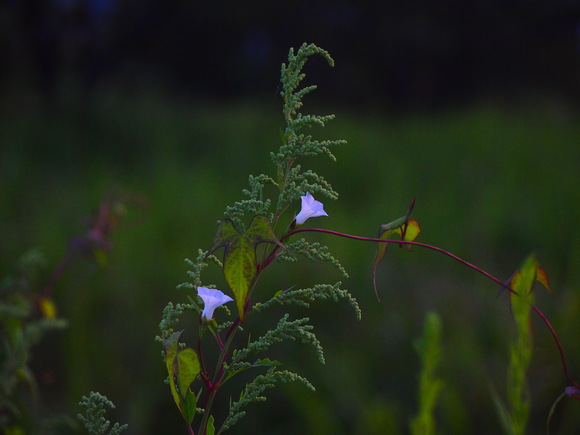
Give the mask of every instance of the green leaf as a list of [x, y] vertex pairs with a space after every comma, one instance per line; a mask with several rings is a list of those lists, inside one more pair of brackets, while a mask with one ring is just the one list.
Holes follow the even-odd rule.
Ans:
[[526, 260], [521, 268], [516, 271], [510, 280], [510, 286], [514, 292], [510, 292], [510, 297], [516, 321], [518, 314], [529, 316], [525, 313], [529, 312], [530, 305], [533, 304], [533, 296], [532, 292], [534, 282], [540, 282], [552, 295], [553, 292], [550, 286], [547, 274], [538, 264], [534, 255], [530, 255]]
[[270, 222], [265, 216], [257, 215], [253, 219], [249, 228], [243, 233], [237, 229], [229, 218], [223, 219], [220, 224], [212, 246], [206, 255], [209, 255], [220, 247], [224, 248], [223, 270], [225, 278], [233, 292], [241, 321], [244, 319], [244, 310], [248, 294], [257, 272], [256, 247], [259, 243], [272, 243], [284, 247], [276, 237], [272, 229]]
[[164, 342], [164, 349], [166, 366], [168, 371], [171, 391], [172, 395], [177, 406], [185, 420], [190, 424], [195, 414], [196, 406], [196, 398], [194, 394], [190, 392], [189, 387], [201, 371], [197, 353], [191, 348], [187, 347], [183, 349], [179, 350], [179, 339], [183, 331], [179, 331], [170, 335]]
[[259, 360], [257, 361], [252, 364], [252, 367], [269, 366], [281, 366], [282, 364], [281, 362], [274, 360], [273, 361], [268, 358], [263, 358], [265, 359]]
[[214, 435], [215, 433], [214, 421], [214, 417], [212, 416], [210, 416], [206, 427], [206, 435]]
[[[399, 236], [402, 241], [413, 241], [417, 238], [421, 231], [419, 224], [416, 220], [409, 219], [411, 213], [414, 207], [414, 200], [413, 198], [405, 216], [403, 216], [387, 224], [384, 224], [380, 226], [377, 238], [386, 239], [391, 239], [395, 236]], [[375, 293], [378, 300], [380, 301], [378, 294], [376, 283], [376, 269], [384, 257], [388, 243], [382, 242], [378, 243], [373, 272], [373, 280]], [[407, 250], [412, 250], [411, 246], [407, 244]]]
[[200, 372], [200, 366], [197, 354], [192, 348], [186, 347], [178, 352], [177, 355], [173, 362], [175, 373], [180, 394], [183, 400], [187, 400], [187, 392], [191, 384]]
[[184, 413], [184, 417], [188, 425], [191, 426], [196, 413], [197, 405], [197, 399], [196, 395], [192, 391], [188, 389], [187, 394], [186, 400], [183, 409]]
[[258, 360], [252, 364], [248, 363], [244, 363], [244, 365], [234, 370], [229, 368], [226, 376], [223, 382], [225, 382], [230, 379], [234, 376], [239, 373], [253, 368], [260, 367], [267, 367], [280, 366], [283, 364], [280, 362], [275, 360], [273, 361], [268, 358], [264, 358], [263, 360]]
[[181, 411], [181, 401], [176, 387], [175, 380], [175, 374], [173, 362], [176, 358], [178, 350], [178, 345], [179, 339], [183, 331], [179, 331], [170, 335], [164, 342], [164, 349], [166, 366], [168, 371], [170, 383], [171, 392], [177, 406]]
[[441, 345], [441, 321], [438, 315], [434, 313], [428, 313], [426, 320], [423, 335], [421, 339], [415, 342], [418, 354], [422, 360], [422, 367], [419, 379], [419, 391], [418, 398], [419, 408], [416, 416], [411, 420], [410, 425], [411, 433], [415, 435], [428, 435], [436, 433], [435, 426], [436, 422], [435, 417], [435, 410], [440, 392], [443, 387], [443, 381], [436, 376], [437, 369], [440, 363]]
[[523, 434], [528, 423], [531, 411], [531, 402], [527, 390], [526, 373], [530, 365], [534, 348], [533, 341], [533, 336], [530, 325], [530, 318], [534, 301], [533, 286], [536, 281], [540, 282], [551, 292], [546, 273], [539, 266], [535, 257], [531, 254], [519, 269], [514, 273], [509, 282], [510, 287], [513, 291], [509, 293], [512, 314], [514, 318], [516, 329], [516, 338], [510, 349], [510, 362], [506, 386], [510, 432], [517, 434]]

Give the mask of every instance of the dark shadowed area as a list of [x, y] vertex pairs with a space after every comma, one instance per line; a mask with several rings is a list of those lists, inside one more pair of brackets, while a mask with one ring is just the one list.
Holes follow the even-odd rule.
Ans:
[[[0, 426], [6, 433], [85, 434], [76, 418], [81, 397], [97, 390], [116, 403], [108, 418], [129, 425], [128, 434], [187, 434], [187, 430], [171, 396], [160, 342], [155, 341], [162, 312], [168, 302], [187, 302], [188, 293], [175, 287], [187, 280], [185, 260], [210, 247], [225, 207], [241, 199], [249, 174], [276, 174], [269, 155], [281, 145], [280, 128], [285, 128], [279, 84], [281, 63], [287, 61], [289, 49], [310, 41], [329, 51], [336, 63], [332, 69], [319, 57], [307, 63], [305, 84], [319, 87], [304, 100], [303, 114], [335, 114], [337, 119], [311, 131], [314, 138], [346, 139], [349, 144], [335, 150], [337, 162], [321, 157], [300, 162], [328, 179], [341, 198], [324, 202], [328, 216], [306, 224], [373, 238], [379, 226], [404, 215], [411, 198], [417, 199], [413, 216], [423, 228], [418, 240], [449, 250], [505, 281], [532, 252], [549, 275], [554, 297], [537, 286], [536, 302], [559, 334], [571, 376], [580, 379], [580, 272], [579, 192], [580, 10], [573, 1], [387, 2], [370, 1], [212, 2], [133, 0], [11, 0], [0, 3], [0, 287], [3, 349], [19, 344], [27, 319], [49, 318], [43, 297], [53, 302], [66, 327], [48, 331], [26, 354], [29, 370], [15, 370], [9, 350], [0, 351]], [[351, 275], [344, 283], [363, 309], [360, 322], [346, 302], [317, 302], [308, 310], [298, 308], [274, 310], [246, 326], [257, 335], [271, 328], [286, 311], [294, 318], [309, 316], [325, 352], [326, 364], [321, 365], [311, 347], [292, 342], [273, 347], [267, 355], [309, 379], [318, 391], [314, 393], [297, 384], [284, 384], [267, 392], [268, 401], [249, 406], [245, 417], [228, 434], [404, 434], [417, 410], [418, 378], [421, 366], [415, 347], [429, 311], [441, 316], [443, 349], [438, 374], [444, 383], [436, 409], [438, 433], [502, 433], [493, 396], [505, 397], [509, 347], [516, 337], [506, 294], [498, 296], [498, 285], [447, 257], [416, 247], [412, 253], [391, 245], [377, 275], [380, 304], [375, 298], [372, 282], [375, 245], [317, 234], [311, 238], [327, 244]], [[544, 434], [550, 407], [568, 384], [553, 337], [538, 316], [532, 316], [534, 352], [527, 378], [532, 409], [527, 434]], [[280, 289], [343, 279], [330, 265], [306, 261], [275, 265], [263, 275], [254, 298], [265, 300]], [[554, 433], [574, 433], [580, 429], [580, 402], [567, 398], [557, 406], [550, 425]], [[224, 419], [228, 405], [251, 378], [241, 375], [229, 384], [216, 403], [216, 420]], [[193, 342], [198, 318], [183, 316], [184, 340]], [[221, 271], [214, 269], [206, 277], [227, 292]], [[30, 314], [13, 321], [26, 300], [35, 302]]]

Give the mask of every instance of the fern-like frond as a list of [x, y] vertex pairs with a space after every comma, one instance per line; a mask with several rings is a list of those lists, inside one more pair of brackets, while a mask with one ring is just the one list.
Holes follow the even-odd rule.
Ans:
[[249, 175], [249, 189], [243, 189], [242, 192], [247, 198], [237, 202], [233, 205], [227, 207], [224, 213], [224, 217], [229, 218], [234, 222], [235, 226], [242, 231], [245, 230], [243, 219], [246, 214], [253, 216], [260, 214], [265, 216], [272, 220], [274, 215], [269, 211], [271, 204], [271, 199], [264, 199], [263, 192], [264, 187], [268, 184], [276, 186], [276, 181], [269, 176], [264, 174], [257, 176]]
[[91, 392], [88, 397], [83, 395], [80, 405], [84, 410], [84, 414], [78, 414], [77, 416], [84, 425], [90, 435], [118, 435], [128, 428], [127, 424], [121, 426], [119, 423], [115, 423], [108, 433], [107, 431], [111, 423], [104, 416], [106, 412], [105, 406], [114, 409], [115, 407], [113, 403], [105, 396], [97, 392]]
[[303, 238], [295, 242], [285, 245], [286, 249], [280, 252], [276, 260], [280, 261], [297, 262], [299, 254], [313, 261], [321, 261], [329, 263], [339, 271], [345, 278], [349, 277], [348, 273], [339, 261], [339, 260], [330, 254], [328, 247], [318, 242], [314, 242], [310, 243]]
[[277, 305], [294, 305], [309, 308], [311, 303], [318, 300], [326, 300], [330, 299], [337, 303], [341, 299], [345, 299], [354, 310], [357, 320], [361, 320], [362, 314], [357, 301], [348, 290], [341, 288], [342, 283], [338, 281], [335, 285], [327, 284], [318, 284], [310, 288], [302, 289], [298, 289], [283, 291], [266, 302], [254, 306], [253, 311], [259, 312]]
[[288, 340], [292, 341], [299, 340], [303, 343], [313, 346], [320, 362], [325, 363], [322, 346], [312, 331], [313, 326], [308, 324], [309, 318], [304, 318], [288, 321], [289, 314], [285, 314], [279, 321], [276, 328], [267, 332], [256, 340], [251, 342], [247, 347], [233, 352], [232, 359], [233, 364], [246, 360], [249, 355], [263, 352], [272, 346], [273, 344]]
[[253, 381], [249, 383], [240, 395], [240, 399], [231, 405], [229, 414], [221, 429], [222, 431], [231, 428], [238, 420], [244, 416], [246, 412], [242, 409], [252, 403], [266, 401], [266, 397], [262, 395], [266, 389], [272, 388], [278, 383], [300, 382], [312, 391], [315, 391], [314, 386], [305, 378], [295, 373], [286, 370], [282, 371], [277, 371], [275, 367], [271, 367], [266, 374], [257, 376]]

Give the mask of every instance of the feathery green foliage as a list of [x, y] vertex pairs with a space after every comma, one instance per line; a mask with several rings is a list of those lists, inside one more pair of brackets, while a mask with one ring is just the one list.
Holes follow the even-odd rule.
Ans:
[[119, 423], [115, 423], [111, 428], [109, 432], [108, 430], [111, 423], [105, 417], [106, 410], [104, 406], [114, 409], [115, 407], [113, 403], [105, 396], [97, 392], [91, 392], [88, 397], [83, 395], [80, 405], [84, 410], [84, 414], [78, 414], [77, 416], [81, 421], [90, 435], [118, 435], [128, 428], [127, 424], [121, 426]]
[[314, 242], [310, 243], [303, 238], [295, 242], [286, 245], [286, 249], [278, 256], [277, 260], [281, 261], [298, 262], [298, 255], [304, 256], [310, 260], [317, 260], [327, 262], [337, 269], [342, 274], [344, 278], [348, 278], [349, 276], [347, 272], [341, 264], [340, 261], [331, 255], [327, 247], [318, 242]]
[[315, 349], [317, 355], [320, 362], [324, 364], [324, 357], [323, 350], [317, 338], [312, 332], [313, 326], [307, 324], [310, 318], [305, 318], [289, 321], [289, 314], [285, 314], [278, 323], [275, 329], [269, 331], [258, 339], [250, 343], [246, 348], [233, 352], [232, 359], [233, 364], [239, 362], [246, 358], [251, 354], [263, 352], [268, 349], [274, 344], [287, 340], [293, 341], [299, 339], [302, 343], [312, 345]]
[[317, 284], [311, 288], [299, 289], [289, 289], [279, 292], [271, 299], [263, 303], [255, 305], [253, 309], [256, 312], [261, 312], [268, 308], [278, 305], [294, 305], [309, 308], [311, 303], [317, 300], [326, 300], [330, 299], [337, 303], [339, 299], [346, 299], [355, 312], [357, 320], [361, 320], [362, 314], [359, 306], [356, 300], [349, 291], [341, 288], [342, 283], [339, 281], [333, 285], [329, 284]]
[[[282, 133], [282, 144], [277, 152], [270, 154], [276, 170], [275, 177], [264, 174], [249, 177], [249, 187], [242, 190], [243, 199], [226, 208], [213, 244], [208, 251], [199, 250], [195, 261], [186, 260], [190, 269], [188, 273], [190, 281], [178, 287], [190, 292], [201, 287], [217, 288], [213, 285], [205, 286], [201, 277], [202, 271], [208, 267], [210, 260], [223, 270], [224, 276], [236, 301], [238, 315], [237, 319], [218, 323], [214, 318], [201, 321], [197, 351], [202, 352], [204, 344], [202, 338], [208, 329], [216, 340], [220, 352], [215, 373], [209, 370], [200, 354], [201, 368], [199, 378], [202, 382], [202, 392], [207, 389], [200, 427], [200, 434], [211, 430], [211, 408], [219, 387], [232, 377], [247, 370], [268, 367], [266, 373], [257, 375], [247, 386], [240, 396], [240, 400], [231, 405], [229, 416], [217, 433], [232, 426], [246, 412], [241, 410], [251, 403], [266, 400], [262, 392], [280, 382], [298, 381], [313, 389], [312, 385], [304, 378], [294, 373], [276, 370], [280, 363], [266, 358], [252, 362], [247, 359], [267, 351], [272, 345], [284, 341], [298, 341], [313, 346], [320, 362], [324, 363], [323, 349], [306, 317], [293, 320], [285, 313], [275, 327], [242, 348], [229, 352], [229, 348], [247, 315], [258, 313], [270, 307], [294, 305], [308, 309], [314, 301], [347, 299], [360, 320], [360, 309], [354, 297], [338, 283], [334, 284], [318, 284], [310, 288], [283, 291], [266, 297], [266, 301], [250, 303], [261, 272], [273, 262], [296, 262], [300, 257], [329, 263], [348, 279], [348, 273], [327, 247], [318, 242], [309, 242], [304, 239], [291, 242], [289, 233], [297, 226], [293, 216], [283, 216], [290, 222], [282, 234], [276, 235], [276, 226], [286, 210], [308, 192], [319, 193], [335, 200], [339, 196], [324, 178], [311, 170], [303, 170], [298, 161], [303, 157], [325, 154], [334, 160], [331, 149], [346, 142], [342, 140], [318, 140], [302, 132], [305, 128], [322, 127], [335, 116], [302, 115], [299, 111], [304, 96], [314, 90], [316, 86], [299, 87], [305, 76], [302, 69], [308, 58], [320, 54], [332, 67], [333, 61], [327, 52], [313, 45], [304, 44], [296, 53], [290, 49], [287, 65], [282, 65], [281, 75], [284, 118], [287, 124]], [[160, 324], [161, 334], [156, 340], [164, 342], [175, 333], [174, 326], [186, 311], [200, 313], [205, 304], [200, 298], [190, 293], [190, 304], [167, 304]], [[168, 370], [175, 378], [174, 383], [183, 382], [175, 368], [168, 364]], [[222, 248], [225, 256], [221, 262], [213, 253]], [[177, 404], [184, 415], [184, 400]], [[196, 397], [198, 403], [204, 398], [200, 392]]]
[[[329, 65], [333, 67], [334, 63], [328, 52], [312, 44], [303, 44], [296, 54], [290, 49], [287, 65], [283, 64], [281, 69], [282, 95], [284, 101], [283, 112], [287, 126], [282, 133], [283, 143], [277, 152], [271, 152], [271, 159], [276, 168], [276, 177], [263, 174], [249, 177], [249, 188], [242, 191], [247, 198], [237, 202], [232, 206], [227, 207], [224, 216], [231, 219], [240, 231], [245, 230], [244, 219], [246, 214], [254, 215], [261, 214], [272, 220], [275, 228], [278, 219], [290, 205], [300, 198], [307, 191], [320, 193], [332, 199], [337, 199], [338, 195], [323, 177], [310, 170], [303, 171], [301, 165], [295, 162], [303, 157], [325, 154], [335, 161], [331, 149], [339, 145], [346, 144], [346, 140], [317, 140], [301, 131], [316, 126], [323, 127], [329, 121], [334, 119], [334, 115], [304, 115], [298, 111], [303, 105], [302, 98], [317, 88], [315, 85], [299, 88], [305, 74], [301, 71], [309, 57], [319, 55], [328, 61]], [[264, 198], [264, 190], [267, 185], [278, 186], [279, 193], [274, 214], [270, 209], [273, 201]]]
[[[402, 246], [427, 248], [450, 257], [509, 290], [518, 330], [518, 346], [512, 350], [510, 375], [508, 381], [508, 410], [500, 409], [513, 434], [523, 433], [529, 414], [529, 403], [524, 394], [525, 380], [524, 375], [531, 356], [531, 340], [529, 336], [529, 311], [531, 306], [542, 317], [560, 346], [552, 327], [540, 311], [534, 307], [527, 285], [531, 276], [548, 287], [546, 274], [535, 263], [514, 276], [509, 286], [478, 267], [439, 247], [415, 241], [421, 230], [418, 222], [409, 218], [415, 204], [413, 199], [405, 216], [381, 226], [377, 238], [362, 237], [320, 228], [296, 228], [312, 217], [328, 216], [321, 202], [315, 200], [311, 192], [336, 200], [338, 195], [326, 180], [311, 170], [304, 170], [299, 162], [301, 158], [324, 154], [334, 160], [332, 149], [346, 142], [342, 140], [318, 140], [303, 131], [308, 128], [323, 126], [335, 116], [303, 115], [300, 111], [303, 97], [316, 89], [315, 85], [300, 87], [305, 76], [302, 69], [310, 56], [321, 55], [332, 67], [333, 61], [328, 53], [312, 44], [305, 44], [295, 53], [292, 48], [281, 71], [283, 110], [286, 127], [281, 131], [282, 145], [270, 155], [276, 171], [275, 176], [264, 174], [248, 177], [249, 187], [242, 190], [243, 199], [226, 208], [223, 219], [219, 221], [213, 244], [207, 251], [199, 250], [196, 261], [188, 261], [190, 282], [178, 286], [189, 293], [190, 304], [167, 304], [160, 324], [161, 340], [167, 345], [167, 337], [175, 336], [174, 325], [186, 311], [193, 311], [200, 317], [197, 347], [175, 342], [166, 364], [176, 402], [192, 433], [191, 422], [196, 412], [201, 416], [198, 434], [215, 433], [212, 411], [217, 394], [223, 384], [236, 375], [268, 367], [267, 371], [254, 377], [242, 392], [239, 400], [230, 405], [229, 415], [216, 432], [220, 433], [231, 427], [244, 415], [247, 404], [266, 400], [263, 392], [281, 382], [297, 381], [313, 389], [306, 379], [294, 373], [277, 370], [281, 363], [259, 355], [265, 353], [275, 344], [285, 341], [298, 341], [313, 346], [320, 362], [324, 363], [323, 349], [307, 316], [293, 320], [288, 313], [283, 314], [277, 325], [258, 338], [246, 340], [245, 346], [234, 350], [236, 335], [251, 324], [254, 315], [268, 309], [292, 306], [307, 309], [316, 301], [345, 299], [353, 308], [359, 320], [361, 316], [357, 300], [338, 283], [334, 284], [317, 284], [308, 288], [299, 288], [299, 283], [271, 295], [257, 290], [261, 274], [270, 265], [297, 261], [302, 258], [330, 263], [343, 277], [348, 278], [346, 270], [323, 243], [292, 239], [299, 233], [325, 233], [379, 244], [375, 261], [375, 288], [377, 267], [385, 255], [387, 242]], [[423, 366], [419, 383], [419, 410], [409, 427], [414, 434], [433, 434], [435, 430], [434, 410], [443, 384], [436, 376], [441, 350], [441, 326], [439, 318], [434, 314], [428, 316], [423, 337], [418, 349]], [[209, 266], [209, 259], [222, 269], [225, 283], [204, 286], [200, 273]], [[237, 315], [233, 320], [219, 321], [213, 316], [216, 309], [231, 301], [236, 303]], [[203, 357], [209, 335], [218, 354], [216, 364], [209, 368]], [[284, 214], [301, 199], [303, 208], [294, 218]], [[218, 289], [226, 283], [229, 287], [229, 296]], [[214, 254], [223, 249], [223, 260], [219, 260]], [[568, 376], [575, 390], [579, 385]], [[180, 367], [179, 352], [184, 352]], [[288, 225], [280, 224], [284, 218]], [[190, 293], [197, 290], [199, 296]]]
[[286, 383], [293, 382], [300, 382], [312, 391], [316, 391], [314, 387], [307, 379], [289, 371], [276, 371], [273, 367], [268, 370], [266, 374], [257, 376], [253, 381], [248, 384], [241, 394], [240, 399], [232, 404], [230, 408], [230, 412], [222, 427], [223, 430], [229, 429], [247, 413], [241, 409], [252, 403], [267, 401], [263, 394], [266, 389], [273, 388], [277, 383], [282, 382]]

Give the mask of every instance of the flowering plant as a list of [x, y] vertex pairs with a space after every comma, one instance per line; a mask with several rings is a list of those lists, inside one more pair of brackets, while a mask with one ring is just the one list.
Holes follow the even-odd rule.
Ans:
[[202, 312], [201, 317], [207, 321], [213, 319], [214, 312], [216, 308], [225, 304], [225, 303], [233, 301], [233, 299], [222, 292], [216, 289], [209, 289], [201, 286], [197, 288], [198, 296], [202, 299], [204, 304], [204, 308]]
[[305, 223], [305, 221], [311, 217], [328, 216], [324, 210], [321, 202], [315, 200], [313, 196], [307, 191], [305, 196], [301, 196], [302, 202], [302, 207], [300, 213], [296, 216], [295, 220], [297, 225], [301, 225]]
[[[578, 398], [579, 385], [568, 373], [558, 337], [548, 320], [533, 303], [532, 284], [537, 281], [551, 291], [546, 273], [532, 257], [505, 283], [483, 270], [443, 249], [416, 241], [421, 229], [418, 222], [410, 217], [414, 207], [414, 199], [402, 217], [380, 226], [377, 237], [360, 237], [328, 229], [300, 227], [310, 218], [328, 216], [322, 202], [316, 200], [311, 192], [329, 199], [337, 199], [338, 195], [324, 178], [296, 163], [303, 157], [324, 154], [334, 160], [333, 148], [346, 142], [341, 140], [317, 140], [301, 132], [305, 127], [320, 126], [333, 119], [334, 115], [318, 116], [299, 113], [303, 97], [317, 86], [298, 87], [304, 77], [302, 69], [309, 56], [320, 55], [332, 66], [334, 62], [327, 52], [312, 44], [305, 44], [296, 53], [290, 49], [287, 65], [283, 63], [281, 77], [286, 127], [282, 133], [282, 146], [271, 157], [277, 171], [274, 175], [249, 176], [249, 188], [243, 190], [244, 199], [227, 208], [217, 228], [213, 242], [207, 250], [199, 250], [195, 261], [188, 260], [190, 281], [180, 286], [194, 295], [185, 304], [168, 303], [164, 311], [158, 339], [162, 342], [172, 396], [187, 425], [190, 434], [194, 434], [193, 421], [199, 415], [197, 434], [222, 433], [233, 426], [246, 413], [245, 407], [251, 403], [265, 400], [263, 393], [280, 382], [298, 382], [313, 390], [313, 386], [306, 378], [287, 370], [279, 370], [280, 362], [266, 357], [256, 357], [267, 351], [273, 344], [286, 340], [299, 340], [314, 347], [320, 362], [324, 362], [323, 350], [307, 317], [292, 320], [289, 314], [284, 314], [277, 325], [258, 338], [246, 339], [241, 347], [234, 349], [235, 336], [251, 325], [250, 317], [276, 306], [296, 305], [308, 308], [313, 301], [346, 299], [360, 320], [360, 310], [356, 300], [340, 281], [333, 284], [318, 284], [309, 288], [291, 288], [274, 292], [256, 291], [262, 272], [275, 262], [295, 262], [301, 257], [331, 263], [344, 277], [348, 276], [341, 264], [323, 244], [296, 237], [301, 233], [319, 233], [373, 243], [377, 248], [374, 265], [375, 271], [385, 256], [387, 244], [430, 249], [462, 263], [492, 280], [509, 294], [520, 341], [511, 362], [509, 402], [506, 406], [498, 399], [498, 408], [515, 434], [525, 427], [529, 405], [525, 396], [524, 376], [531, 350], [531, 335], [529, 329], [529, 310], [536, 312], [549, 328], [560, 350], [565, 374], [571, 386], [565, 390], [569, 396]], [[426, 326], [423, 350], [424, 370], [420, 386], [420, 396], [421, 410], [411, 426], [414, 433], [432, 433], [434, 429], [433, 409], [441, 384], [434, 374], [438, 357], [439, 319], [431, 315]], [[234, 376], [252, 369], [265, 370], [246, 385], [237, 401], [230, 404], [227, 416], [217, 427], [213, 412], [216, 397], [222, 386]], [[180, 342], [182, 331], [174, 331], [176, 324], [184, 312], [194, 312], [199, 319], [199, 333], [195, 349]], [[201, 274], [211, 263], [222, 269], [229, 295], [204, 286]], [[205, 356], [207, 344], [204, 333], [209, 328], [212, 333], [212, 346], [217, 352], [216, 364], [210, 367]], [[301, 200], [301, 210], [283, 231], [277, 231], [278, 223], [290, 221], [286, 213], [295, 207]], [[232, 315], [224, 304], [235, 300], [237, 312]], [[267, 186], [276, 188], [278, 193], [269, 199], [266, 194]], [[223, 310], [234, 319], [222, 321], [219, 310]]]

